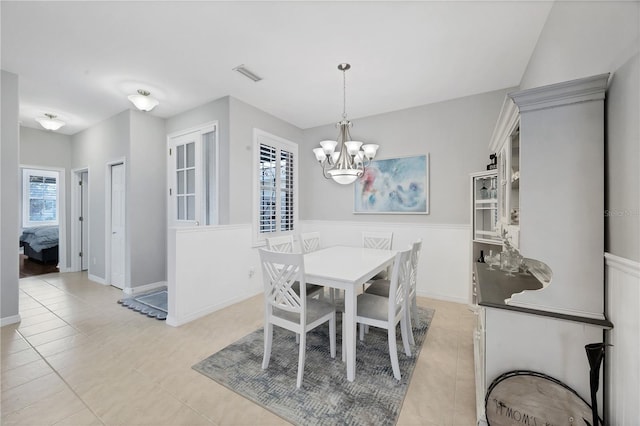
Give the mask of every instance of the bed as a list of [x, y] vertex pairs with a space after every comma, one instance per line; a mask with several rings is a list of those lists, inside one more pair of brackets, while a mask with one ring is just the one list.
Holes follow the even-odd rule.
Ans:
[[45, 263], [58, 263], [58, 240], [59, 242], [58, 225], [54, 226], [43, 226], [24, 228], [20, 240], [20, 244], [24, 249], [24, 254], [34, 260]]

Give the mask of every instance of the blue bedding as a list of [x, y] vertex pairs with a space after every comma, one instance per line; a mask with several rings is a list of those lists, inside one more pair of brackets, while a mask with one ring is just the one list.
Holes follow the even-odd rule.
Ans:
[[59, 234], [58, 233], [58, 226], [41, 226], [37, 227], [24, 228], [19, 241], [29, 244], [35, 252], [39, 252], [45, 249], [53, 247], [58, 245]]

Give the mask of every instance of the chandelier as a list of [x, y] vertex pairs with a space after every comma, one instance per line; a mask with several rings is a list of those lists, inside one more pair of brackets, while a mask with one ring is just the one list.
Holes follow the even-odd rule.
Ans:
[[343, 109], [342, 120], [335, 124], [339, 131], [338, 140], [325, 140], [320, 142], [321, 147], [313, 149], [315, 155], [322, 168], [324, 177], [328, 179], [332, 178], [336, 182], [340, 184], [350, 184], [363, 175], [366, 168], [375, 156], [379, 146], [375, 144], [363, 144], [363, 142], [351, 140], [349, 129], [353, 124], [347, 119], [346, 108], [346, 71], [352, 67], [347, 63], [342, 63], [338, 65], [338, 69], [343, 72]]

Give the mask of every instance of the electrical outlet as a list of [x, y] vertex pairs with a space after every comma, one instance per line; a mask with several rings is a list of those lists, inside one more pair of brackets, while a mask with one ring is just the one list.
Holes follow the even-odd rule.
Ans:
[[255, 272], [255, 268], [254, 267], [250, 267], [248, 273], [248, 275], [250, 278], [254, 276]]

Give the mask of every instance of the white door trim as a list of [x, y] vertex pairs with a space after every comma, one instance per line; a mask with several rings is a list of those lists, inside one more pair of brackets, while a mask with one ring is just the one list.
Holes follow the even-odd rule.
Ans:
[[[80, 250], [80, 245], [79, 240], [81, 237], [80, 222], [75, 219], [79, 217], [81, 211], [80, 204], [82, 200], [80, 193], [82, 189], [79, 185], [82, 173], [86, 172], [89, 173], [89, 166], [86, 167], [71, 169], [71, 228], [70, 232], [71, 244], [71, 259], [69, 271], [72, 272], [82, 271], [82, 266], [81, 259], [77, 254]], [[83, 252], [83, 256], [89, 256], [88, 246]], [[92, 262], [88, 262], [89, 274]], [[90, 234], [88, 238], [90, 239]]]
[[111, 221], [112, 217], [111, 210], [112, 204], [111, 202], [112, 188], [111, 167], [120, 165], [124, 165], [125, 193], [125, 268], [124, 289], [130, 288], [129, 260], [129, 243], [129, 238], [127, 206], [126, 204], [128, 191], [127, 176], [127, 171], [126, 158], [122, 158], [110, 161], [106, 163], [105, 174], [105, 259], [105, 283], [110, 286], [112, 282], [111, 271], [111, 240], [112, 230]]
[[[60, 272], [68, 272], [66, 250], [67, 245], [66, 206], [66, 169], [54, 167], [35, 165], [19, 164], [20, 173], [22, 174], [22, 169], [31, 169], [53, 171], [58, 172], [58, 222], [59, 232], [58, 255], [59, 259], [58, 264]], [[22, 182], [20, 191], [21, 197], [20, 202], [22, 207], [23, 193]], [[20, 226], [22, 229], [22, 216], [20, 219]]]

